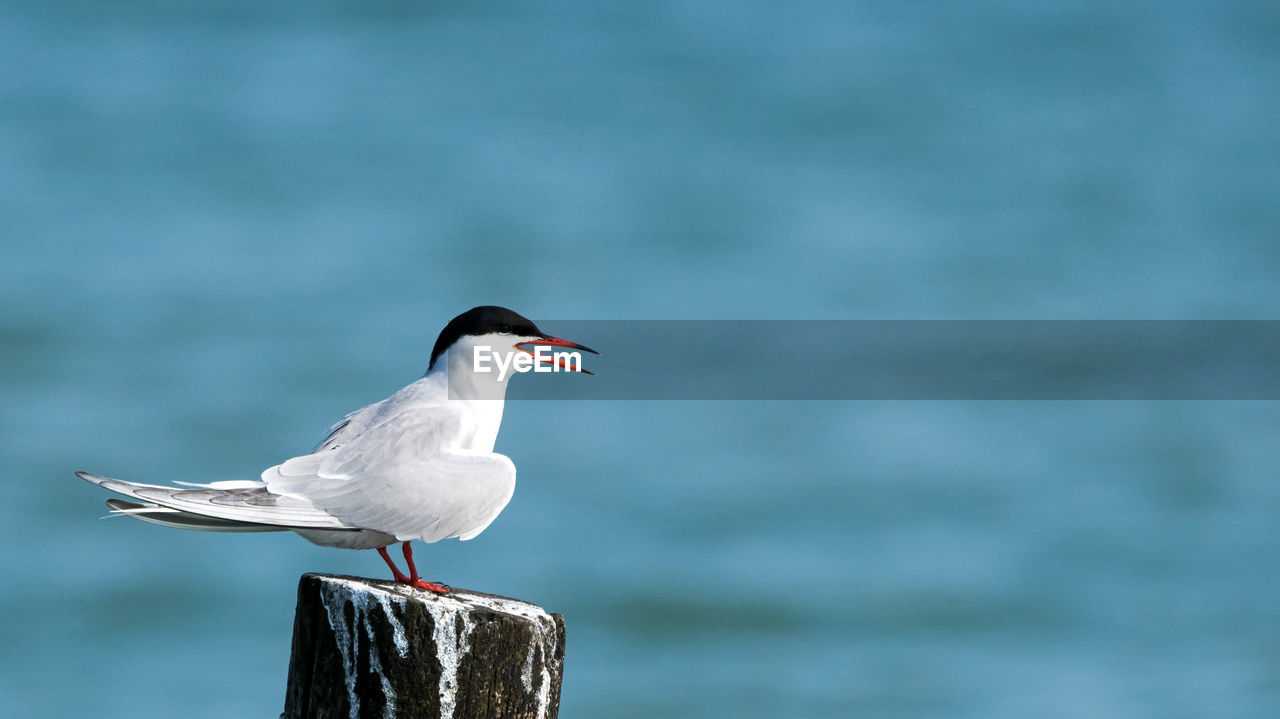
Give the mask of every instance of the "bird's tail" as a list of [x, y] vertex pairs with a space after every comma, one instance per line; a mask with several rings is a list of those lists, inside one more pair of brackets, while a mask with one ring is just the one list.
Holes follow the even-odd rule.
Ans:
[[154, 504], [144, 504], [117, 499], [109, 499], [105, 502], [111, 509], [113, 515], [123, 515], [158, 525], [190, 530], [214, 532], [256, 532], [287, 531], [289, 527], [250, 523], [204, 516]]
[[161, 525], [200, 531], [233, 532], [251, 532], [308, 529], [349, 530], [340, 520], [300, 499], [270, 493], [263, 482], [247, 481], [221, 482], [205, 485], [190, 485], [186, 488], [142, 484], [104, 477], [86, 472], [75, 472], [78, 477], [135, 500], [109, 499], [107, 503], [112, 512]]

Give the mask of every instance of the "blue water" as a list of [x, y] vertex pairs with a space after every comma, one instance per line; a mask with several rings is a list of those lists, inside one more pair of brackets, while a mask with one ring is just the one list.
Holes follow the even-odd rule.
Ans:
[[[282, 707], [296, 580], [305, 570], [385, 575], [377, 555], [318, 548], [290, 535], [210, 536], [100, 518], [106, 494], [70, 475], [79, 468], [149, 482], [241, 479], [314, 445], [331, 421], [419, 376], [442, 323], [475, 304], [504, 304], [536, 319], [609, 319], [986, 318], [1276, 319], [1280, 312], [1280, 5], [1179, 1], [1157, 4], [993, 2], [609, 3], [4, 3], [0, 18], [0, 526], [0, 705], [13, 717], [275, 717]], [[1274, 402], [512, 401], [498, 445], [521, 470], [513, 503], [479, 539], [418, 548], [431, 578], [526, 599], [565, 614], [569, 632], [562, 717], [1280, 716], [1280, 408]], [[652, 360], [679, 370], [679, 349], [655, 343]], [[516, 381], [563, 382], [591, 379], [545, 375]]]

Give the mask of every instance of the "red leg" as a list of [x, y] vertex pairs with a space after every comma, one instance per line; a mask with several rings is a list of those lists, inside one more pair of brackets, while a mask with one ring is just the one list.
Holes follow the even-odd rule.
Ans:
[[[377, 548], [377, 551], [392, 571], [395, 581], [402, 583], [412, 583], [409, 578], [402, 573], [394, 563], [388, 554], [385, 546]], [[414, 573], [416, 580], [416, 570]], [[412, 564], [409, 566], [412, 568]]]
[[[408, 540], [402, 543], [402, 549], [403, 555], [407, 563], [410, 573], [407, 583], [418, 588], [442, 594], [449, 592], [450, 588], [446, 585], [432, 582], [427, 582], [421, 579], [416, 568], [413, 558], [411, 544]], [[405, 581], [398, 578], [397, 581]]]
[[410, 578], [412, 582], [418, 582], [420, 578], [413, 559], [411, 543], [407, 541], [402, 543], [402, 552], [410, 572]]

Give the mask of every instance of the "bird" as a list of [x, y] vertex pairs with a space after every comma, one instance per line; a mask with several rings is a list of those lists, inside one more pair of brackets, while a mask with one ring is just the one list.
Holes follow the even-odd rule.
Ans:
[[[425, 375], [385, 399], [354, 411], [333, 425], [311, 453], [293, 457], [263, 471], [257, 480], [229, 480], [202, 484], [177, 481], [178, 487], [136, 483], [79, 471], [76, 476], [126, 497], [106, 500], [111, 512], [170, 527], [211, 532], [292, 531], [317, 545], [350, 549], [376, 549], [397, 582], [439, 594], [448, 593], [449, 585], [422, 580], [414, 563], [411, 541], [471, 540], [488, 527], [512, 498], [517, 471], [512, 460], [493, 451], [502, 418], [507, 383], [515, 374], [531, 370], [591, 373], [582, 366], [581, 352], [600, 354], [589, 347], [543, 333], [533, 322], [511, 310], [493, 305], [471, 308], [448, 322], [435, 341]], [[399, 541], [409, 574], [402, 573], [388, 553], [388, 547]]]

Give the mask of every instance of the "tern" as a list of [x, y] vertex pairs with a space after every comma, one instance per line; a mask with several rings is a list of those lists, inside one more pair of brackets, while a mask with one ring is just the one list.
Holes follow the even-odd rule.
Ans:
[[[170, 527], [213, 532], [293, 531], [317, 545], [353, 549], [376, 549], [391, 570], [396, 581], [436, 593], [449, 592], [447, 585], [422, 580], [413, 561], [411, 541], [468, 540], [480, 534], [506, 506], [514, 491], [516, 469], [509, 457], [493, 452], [502, 417], [507, 383], [512, 375], [497, 369], [523, 366], [583, 372], [580, 352], [598, 353], [585, 346], [543, 333], [531, 320], [503, 307], [481, 306], [453, 318], [437, 337], [425, 375], [383, 400], [350, 413], [332, 427], [312, 453], [294, 457], [263, 471], [259, 480], [236, 480], [199, 484], [177, 482], [181, 487], [140, 484], [78, 471], [77, 476], [131, 499], [107, 499], [111, 512]], [[387, 547], [399, 541], [410, 574], [402, 573], [387, 553]]]

